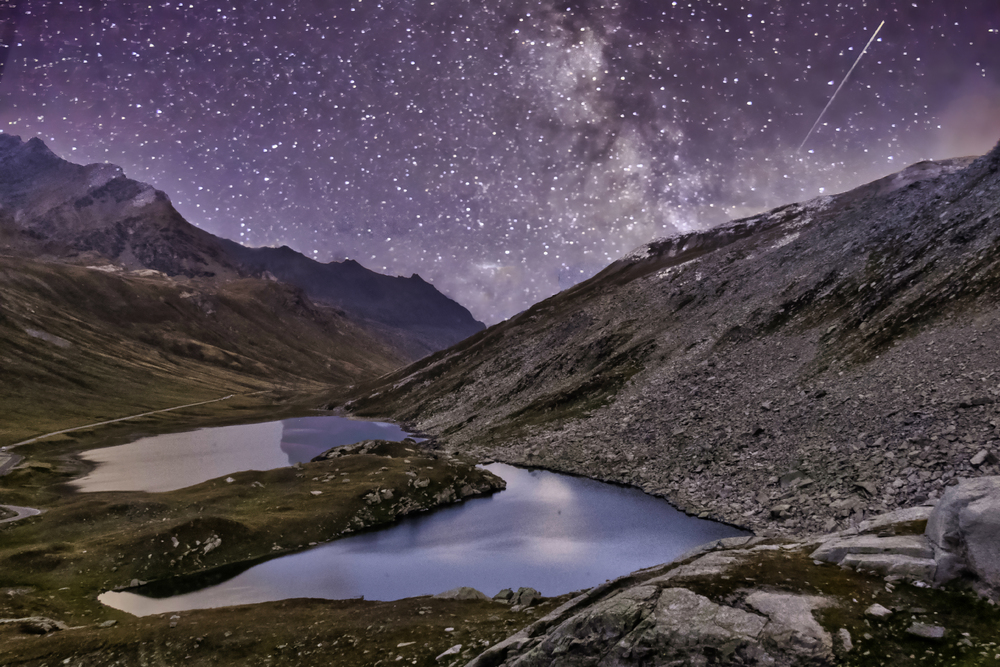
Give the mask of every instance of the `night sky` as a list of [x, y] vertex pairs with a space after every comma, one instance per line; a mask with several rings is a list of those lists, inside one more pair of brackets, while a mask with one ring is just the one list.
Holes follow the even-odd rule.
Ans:
[[[395, 275], [419, 274], [491, 324], [593, 274], [624, 253], [657, 237], [709, 226], [785, 203], [843, 190], [925, 159], [984, 153], [1000, 139], [1000, 1], [990, 0], [845, 1], [746, 1], [334, 0], [135, 2], [0, 0], [1, 35], [10, 45], [0, 86], [0, 130], [27, 138], [40, 135], [57, 154], [77, 163], [108, 161], [122, 166], [129, 176], [164, 190], [187, 220], [210, 232], [256, 246], [286, 244], [322, 262], [352, 257], [371, 269]], [[882, 20], [886, 23], [800, 153], [798, 147]]]

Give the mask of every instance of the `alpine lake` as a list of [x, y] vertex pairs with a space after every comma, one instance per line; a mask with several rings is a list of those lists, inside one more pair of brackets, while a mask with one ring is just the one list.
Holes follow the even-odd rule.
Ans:
[[[203, 576], [179, 577], [124, 591], [108, 591], [98, 597], [102, 603], [138, 616], [296, 598], [395, 600], [441, 592], [466, 585], [492, 596], [504, 588], [532, 587], [548, 597], [588, 588], [633, 571], [670, 561], [699, 544], [748, 533], [734, 527], [685, 515], [663, 500], [634, 489], [552, 472], [494, 463], [483, 467], [506, 481], [506, 489], [487, 497], [475, 497], [443, 508], [408, 516], [388, 527], [362, 532], [297, 552]], [[79, 491], [171, 491], [242, 470], [269, 470], [307, 462], [328, 449], [371, 439], [401, 441], [411, 436], [394, 424], [360, 421], [334, 416], [313, 416], [264, 423], [219, 427], [143, 438], [132, 443], [83, 452], [81, 457], [96, 464], [91, 472], [73, 483]]]

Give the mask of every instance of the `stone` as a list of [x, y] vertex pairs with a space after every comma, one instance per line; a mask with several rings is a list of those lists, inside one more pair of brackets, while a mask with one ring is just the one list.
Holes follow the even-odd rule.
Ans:
[[650, 580], [650, 583], [658, 583], [670, 581], [677, 579], [709, 577], [723, 574], [732, 566], [738, 564], [747, 552], [742, 550], [731, 550], [727, 551], [710, 552], [687, 564], [674, 568], [662, 576]]
[[438, 655], [435, 659], [436, 661], [440, 661], [446, 657], [459, 654], [462, 648], [463, 644], [458, 644], [451, 647], [442, 653]]
[[767, 616], [772, 623], [768, 626], [768, 635], [774, 640], [797, 652], [819, 657], [832, 655], [832, 636], [822, 628], [813, 615], [814, 610], [832, 605], [831, 601], [826, 597], [762, 591], [756, 591], [747, 596], [746, 604]]
[[970, 459], [970, 464], [976, 467], [983, 465], [984, 463], [993, 464], [997, 463], [997, 458], [993, 453], [986, 449], [982, 449]]
[[963, 397], [959, 402], [957, 407], [965, 409], [985, 405], [993, 404], [996, 400], [988, 395], [983, 394], [974, 396], [971, 395]]
[[5, 623], [17, 623], [22, 633], [41, 635], [57, 631], [65, 630], [69, 627], [63, 622], [45, 617], [34, 616], [16, 619], [5, 619], [0, 622]]
[[510, 588], [506, 588], [498, 592], [493, 598], [495, 601], [499, 601], [508, 602], [513, 598], [514, 594]]
[[791, 488], [797, 485], [796, 483], [807, 478], [806, 474], [798, 470], [794, 470], [782, 475], [779, 479], [779, 483], [782, 489], [786, 489]]
[[103, 622], [99, 624], [98, 625], [99, 628], [108, 628], [113, 626], [116, 625], [117, 621], [113, 619], [112, 620], [108, 620]]
[[864, 611], [865, 616], [881, 620], [887, 618], [893, 614], [891, 610], [875, 602]]
[[436, 599], [461, 600], [492, 600], [483, 593], [473, 588], [464, 586], [456, 588], [431, 596]]
[[945, 627], [931, 625], [918, 622], [914, 622], [907, 628], [906, 633], [912, 636], [933, 640], [942, 640], [946, 633]]
[[831, 563], [840, 564], [848, 554], [890, 554], [922, 559], [934, 559], [934, 551], [927, 539], [922, 535], [911, 535], [880, 537], [873, 535], [859, 535], [854, 537], [840, 538], [835, 538], [824, 543], [811, 554], [811, 558]]
[[859, 481], [854, 484], [855, 488], [862, 490], [872, 497], [877, 496], [877, 486], [873, 482], [869, 482]]
[[863, 533], [891, 530], [896, 525], [921, 521], [927, 521], [933, 509], [931, 506], [917, 506], [899, 509], [861, 522], [858, 526], [858, 530]]
[[668, 588], [661, 591], [654, 613], [657, 625], [664, 629], [669, 628], [668, 634], [678, 633], [704, 636], [717, 635], [758, 638], [767, 623], [767, 619], [762, 616], [733, 608], [713, 603], [709, 599], [683, 588]]
[[785, 504], [780, 504], [772, 507], [770, 511], [770, 516], [775, 519], [784, 517], [788, 515], [791, 509], [791, 505]]
[[204, 554], [206, 555], [222, 545], [222, 539], [216, 535], [213, 534], [206, 540], [202, 548]]
[[515, 593], [511, 599], [511, 605], [518, 605], [524, 608], [536, 605], [542, 600], [541, 594], [536, 590], [532, 588], [526, 588], [522, 587]]
[[850, 632], [845, 628], [840, 628], [837, 634], [842, 650], [846, 653], [853, 651], [853, 641]]
[[943, 584], [965, 573], [972, 575], [987, 589], [982, 591], [995, 597], [1000, 589], [1000, 477], [984, 477], [976, 479], [962, 479], [957, 485], [948, 487], [928, 521], [926, 534], [934, 550], [934, 557], [938, 564], [936, 583]]
[[848, 554], [840, 561], [840, 565], [862, 572], [870, 572], [883, 576], [894, 576], [911, 580], [934, 581], [937, 567], [936, 561], [931, 558], [916, 558], [904, 555], [894, 554]]

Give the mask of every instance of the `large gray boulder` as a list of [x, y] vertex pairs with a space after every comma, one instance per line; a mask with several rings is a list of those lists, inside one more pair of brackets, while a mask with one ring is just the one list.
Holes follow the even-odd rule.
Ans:
[[782, 591], [742, 589], [724, 600], [712, 600], [683, 584], [728, 576], [747, 559], [777, 550], [791, 553], [784, 546], [764, 547], [755, 552], [742, 549], [728, 549], [716, 542], [717, 551], [695, 556], [691, 563], [664, 566], [667, 572], [655, 567], [603, 585], [573, 599], [521, 631], [496, 644], [472, 660], [466, 667], [589, 667], [739, 665], [753, 664], [779, 667], [829, 663], [833, 656], [831, 635], [818, 624], [814, 611], [836, 604], [831, 598]]
[[934, 552], [938, 567], [935, 583], [943, 584], [962, 576], [972, 577], [979, 591], [996, 599], [1000, 596], [1000, 477], [985, 477], [974, 479], [962, 479], [957, 485], [948, 488], [929, 518], [926, 533]]
[[432, 596], [436, 599], [459, 600], [492, 600], [488, 596], [474, 588], [462, 586]]

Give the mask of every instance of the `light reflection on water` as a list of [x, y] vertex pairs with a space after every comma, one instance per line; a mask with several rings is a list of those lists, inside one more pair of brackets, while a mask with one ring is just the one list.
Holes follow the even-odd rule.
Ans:
[[544, 471], [528, 471], [499, 463], [485, 467], [507, 480], [507, 489], [488, 498], [472, 499], [453, 507], [405, 519], [394, 527], [354, 536], [259, 564], [221, 584], [192, 593], [158, 600], [120, 591], [100, 595], [103, 603], [139, 615], [302, 597], [343, 599], [363, 596], [367, 599], [390, 600], [435, 593], [461, 586], [472, 586], [492, 596], [504, 587], [530, 586], [549, 596], [587, 588], [635, 570], [669, 561], [696, 545], [721, 538], [747, 534], [735, 528], [686, 516], [664, 501], [631, 489]]
[[329, 448], [369, 439], [401, 440], [409, 435], [394, 424], [353, 420], [334, 416], [317, 416], [254, 424], [201, 429], [195, 431], [146, 437], [127, 444], [82, 452], [81, 457], [98, 464], [90, 474], [75, 481], [74, 485], [81, 491], [139, 491], [162, 492], [190, 486], [210, 479], [245, 470], [268, 470], [308, 461]]

